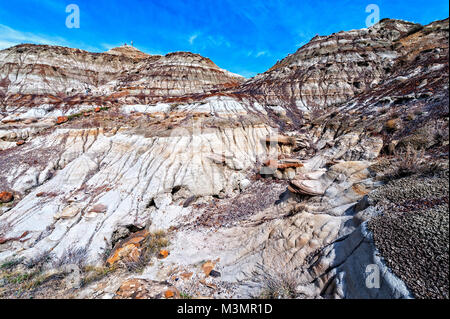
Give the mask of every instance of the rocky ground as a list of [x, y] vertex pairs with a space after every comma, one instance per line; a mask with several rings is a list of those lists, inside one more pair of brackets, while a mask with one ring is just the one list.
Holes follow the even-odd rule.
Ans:
[[[388, 19], [369, 29], [348, 31], [316, 38], [263, 74], [247, 81], [216, 66], [210, 59], [182, 51], [164, 56], [150, 56], [128, 46], [97, 54], [69, 48], [23, 45], [0, 51], [0, 297], [5, 298], [407, 298], [448, 298], [448, 78], [448, 19], [425, 26]], [[367, 287], [366, 269], [373, 264], [380, 269], [380, 288]]]
[[433, 176], [422, 177], [417, 175], [396, 180], [375, 191], [376, 196], [371, 197], [389, 201], [387, 207], [383, 208], [384, 214], [371, 220], [368, 225], [374, 236], [375, 243], [390, 269], [405, 282], [417, 298], [448, 298], [449, 286], [448, 277], [449, 245], [448, 182], [449, 181], [448, 170], [434, 172]]

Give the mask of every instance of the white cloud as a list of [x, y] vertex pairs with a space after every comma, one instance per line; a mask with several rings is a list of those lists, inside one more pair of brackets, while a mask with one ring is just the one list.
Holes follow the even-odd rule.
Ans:
[[0, 50], [8, 48], [19, 44], [28, 43], [37, 44], [54, 45], [70, 47], [77, 48], [85, 50], [92, 52], [101, 52], [103, 49], [93, 46], [92, 46], [80, 41], [70, 42], [63, 38], [62, 37], [45, 35], [41, 34], [37, 34], [30, 32], [25, 32], [16, 30], [8, 26], [0, 24]]
[[217, 47], [225, 46], [229, 48], [230, 46], [231, 48], [231, 43], [226, 39], [222, 36], [220, 35], [218, 36], [209, 36], [207, 37], [208, 41], [208, 46]]
[[190, 36], [188, 41], [190, 41], [188, 42], [192, 45], [197, 38], [198, 38], [198, 34], [193, 34], [195, 35]]
[[67, 41], [60, 37], [49, 36], [36, 34], [29, 32], [24, 32], [13, 29], [5, 25], [0, 24], [0, 49], [2, 49], [13, 46], [18, 44], [27, 43], [41, 44], [54, 45], [67, 45]]
[[13, 46], [17, 44], [18, 43], [8, 41], [0, 40], [0, 50], [2, 50]]
[[258, 58], [262, 56], [269, 56], [271, 55], [269, 51], [261, 51], [255, 52], [251, 50], [247, 52], [247, 56], [250, 57]]
[[256, 56], [257, 58], [263, 56], [264, 56], [268, 54], [267, 51], [261, 51], [257, 53]]
[[100, 46], [105, 49], [108, 50], [124, 45], [124, 43], [117, 43], [113, 44], [107, 43], [101, 43]]

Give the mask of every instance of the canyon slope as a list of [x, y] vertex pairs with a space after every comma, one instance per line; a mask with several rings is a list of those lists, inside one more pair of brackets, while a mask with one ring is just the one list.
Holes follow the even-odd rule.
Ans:
[[104, 53], [92, 53], [76, 49], [26, 44], [0, 51], [0, 298], [250, 298], [448, 298], [449, 226], [448, 209], [449, 19], [424, 26], [406, 21], [385, 19], [372, 27], [316, 37], [264, 73], [248, 80], [218, 67], [210, 59], [186, 51], [152, 56], [127, 45]]

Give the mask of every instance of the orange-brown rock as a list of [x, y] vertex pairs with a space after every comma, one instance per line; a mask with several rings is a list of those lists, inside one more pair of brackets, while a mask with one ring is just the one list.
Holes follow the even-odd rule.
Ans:
[[100, 107], [96, 107], [94, 111], [96, 112], [100, 112], [101, 108], [100, 110]]
[[267, 143], [277, 143], [283, 145], [289, 145], [294, 146], [296, 143], [295, 137], [279, 135], [274, 137], [272, 136], [267, 137], [266, 140]]
[[174, 297], [175, 293], [174, 294], [173, 290], [169, 289], [165, 291], [164, 295], [166, 299], [169, 299]]
[[16, 145], [19, 146], [25, 144], [25, 141], [24, 140], [20, 140], [16, 142]]
[[112, 265], [123, 259], [130, 261], [134, 261], [134, 262], [138, 261], [140, 257], [142, 252], [141, 245], [149, 235], [149, 231], [143, 230], [133, 234], [124, 240], [118, 243], [110, 256], [107, 260], [107, 265]]
[[57, 122], [55, 123], [60, 124], [67, 122], [69, 120], [67, 116], [61, 116], [57, 118]]
[[169, 251], [163, 249], [159, 251], [159, 257], [163, 259], [167, 257], [169, 255]]
[[182, 273], [179, 275], [185, 279], [189, 279], [193, 276], [193, 272], [185, 272], [183, 273]]
[[282, 169], [303, 167], [303, 165], [299, 160], [293, 159], [285, 159], [279, 160], [271, 159], [264, 162], [264, 165], [271, 168], [275, 168], [283, 170]]
[[264, 162], [264, 166], [270, 167], [273, 168], [277, 168], [278, 166], [278, 160], [274, 159], [270, 159]]
[[283, 159], [285, 160], [279, 160], [278, 163], [277, 168], [279, 169], [296, 168], [303, 167], [303, 165], [299, 160], [291, 159], [293, 160], [287, 159]]
[[168, 298], [175, 298], [179, 297], [179, 293], [175, 287], [171, 287], [165, 282], [159, 282], [142, 279], [133, 278], [127, 280], [123, 282], [118, 290], [117, 290], [113, 299], [160, 299], [165, 297], [166, 291], [170, 291], [173, 295]]
[[0, 203], [7, 203], [13, 201], [14, 197], [12, 193], [7, 191], [4, 191], [0, 193]]
[[199, 282], [209, 288], [213, 289], [217, 289], [217, 285], [212, 283], [206, 282], [208, 281], [201, 279], [203, 280], [199, 280]]
[[215, 265], [213, 262], [209, 261], [205, 262], [202, 266], [202, 270], [206, 276], [209, 276], [212, 270], [214, 269]]

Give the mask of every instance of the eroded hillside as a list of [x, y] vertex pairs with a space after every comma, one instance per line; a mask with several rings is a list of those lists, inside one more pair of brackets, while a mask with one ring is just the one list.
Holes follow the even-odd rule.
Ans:
[[[151, 57], [128, 46], [100, 54], [67, 48], [23, 45], [0, 51], [0, 85], [2, 101], [0, 114], [0, 260], [2, 264], [1, 297], [124, 298], [258, 297], [311, 298], [373, 298], [448, 297], [448, 184], [448, 105], [448, 19], [424, 26], [397, 20], [385, 20], [370, 28], [317, 37], [265, 73], [247, 81], [216, 66], [211, 60], [192, 53], [181, 52]], [[381, 271], [381, 288], [373, 289], [366, 286], [366, 266], [375, 264]]]

